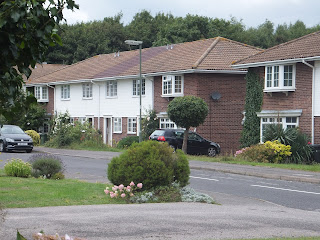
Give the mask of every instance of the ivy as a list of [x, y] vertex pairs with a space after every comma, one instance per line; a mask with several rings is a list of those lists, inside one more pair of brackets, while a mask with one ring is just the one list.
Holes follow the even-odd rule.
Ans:
[[260, 139], [260, 118], [258, 118], [256, 113], [261, 111], [262, 102], [263, 98], [263, 88], [259, 77], [257, 73], [256, 73], [251, 69], [249, 69], [247, 74], [245, 78], [247, 84], [246, 88], [245, 111], [245, 119], [241, 137], [240, 142], [242, 147], [247, 147], [259, 143]]

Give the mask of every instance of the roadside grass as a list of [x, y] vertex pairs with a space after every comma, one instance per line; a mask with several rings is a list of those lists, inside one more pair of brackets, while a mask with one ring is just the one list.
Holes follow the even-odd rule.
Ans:
[[286, 169], [295, 170], [307, 171], [320, 172], [320, 164], [316, 163], [316, 164], [309, 165], [301, 164], [284, 164], [266, 163], [252, 162], [237, 158], [230, 156], [224, 156], [210, 157], [204, 156], [188, 155], [187, 157], [190, 162], [190, 160], [194, 161], [215, 162], [233, 164], [256, 166], [257, 166]]
[[[296, 237], [290, 238], [266, 238], [260, 239], [262, 238], [257, 239], [259, 238], [251, 239], [240, 239], [243, 240], [320, 240], [320, 236], [318, 237], [302, 237], [294, 238]], [[240, 240], [239, 238], [238, 240]]]
[[[4, 170], [0, 168], [0, 201], [3, 208], [25, 208], [34, 207], [57, 206], [86, 205], [109, 204], [122, 204], [126, 202], [122, 199], [112, 199], [105, 194], [103, 190], [106, 188], [107, 184], [97, 183], [90, 183], [77, 180], [67, 179], [59, 180], [43, 179], [10, 177], [4, 176]], [[109, 187], [113, 187], [110, 184]]]

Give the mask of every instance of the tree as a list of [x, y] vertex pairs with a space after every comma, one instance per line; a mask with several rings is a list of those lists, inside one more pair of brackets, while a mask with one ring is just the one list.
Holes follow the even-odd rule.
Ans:
[[48, 47], [57, 44], [61, 44], [61, 39], [57, 33], [57, 29], [58, 23], [64, 20], [62, 10], [66, 7], [72, 10], [78, 7], [73, 0], [61, 0], [57, 1], [53, 0], [17, 0], [13, 1], [9, 0], [2, 0], [0, 4], [0, 47], [1, 45], [0, 60], [0, 114], [4, 114], [8, 111], [6, 107], [7, 103], [14, 105], [14, 100], [18, 95], [24, 81], [22, 76], [24, 75], [28, 78], [31, 74], [32, 70], [37, 62], [43, 62], [45, 59], [45, 53]]
[[183, 144], [182, 149], [184, 153], [187, 153], [187, 145], [188, 135], [190, 127], [196, 127], [203, 123], [205, 119], [208, 114], [208, 107], [205, 101], [199, 97], [193, 96], [186, 96], [182, 97], [178, 97], [171, 101], [168, 106], [167, 112], [169, 118], [173, 121], [179, 126], [185, 128]]

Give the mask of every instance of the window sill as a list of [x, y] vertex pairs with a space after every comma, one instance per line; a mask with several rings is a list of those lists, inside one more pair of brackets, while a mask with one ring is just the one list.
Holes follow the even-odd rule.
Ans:
[[37, 102], [44, 103], [49, 102], [49, 100], [47, 99], [37, 99]]
[[112, 132], [115, 134], [122, 134], [122, 130], [121, 132]]
[[161, 97], [165, 98], [170, 97], [182, 97], [185, 95], [182, 93], [178, 93], [180, 94], [173, 94], [163, 95], [162, 93]]
[[134, 135], [138, 134], [135, 132], [127, 132], [127, 134]]
[[[132, 95], [132, 98], [139, 98], [140, 96], [140, 95]], [[140, 97], [145, 97], [145, 95], [141, 95], [142, 96]]]
[[86, 98], [83, 97], [82, 99], [85, 100], [92, 100], [93, 98], [94, 97]]
[[115, 99], [119, 97], [117, 96], [107, 96], [104, 98], [109, 99]]
[[67, 99], [61, 99], [61, 101], [70, 101], [72, 99], [69, 98]]
[[272, 95], [272, 93], [284, 93], [287, 97], [289, 93], [289, 92], [293, 92], [297, 89], [295, 88], [270, 88], [262, 90], [266, 93], [268, 93], [271, 97]]

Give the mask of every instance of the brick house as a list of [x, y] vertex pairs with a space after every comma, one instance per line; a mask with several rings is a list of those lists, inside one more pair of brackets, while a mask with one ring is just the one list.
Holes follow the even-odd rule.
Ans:
[[[235, 69], [231, 67], [232, 63], [261, 51], [260, 49], [220, 37], [171, 45], [142, 49], [142, 108], [144, 113], [150, 109], [154, 109], [160, 119], [160, 128], [173, 128], [177, 126], [169, 120], [166, 112], [168, 103], [175, 97], [187, 95], [193, 95], [201, 97], [207, 102], [210, 110], [204, 124], [195, 129], [203, 136], [220, 144], [224, 152], [234, 151], [238, 149], [243, 116], [245, 93], [245, 82], [244, 77], [247, 71], [243, 69]], [[50, 107], [47, 112], [62, 113], [68, 111], [72, 119], [82, 121], [88, 120], [103, 133], [104, 142], [111, 145], [114, 141], [118, 141], [122, 138], [129, 135], [139, 135], [139, 50], [130, 51], [99, 55], [85, 60], [72, 65], [66, 66], [59, 70], [27, 82], [27, 87], [34, 88], [35, 93], [48, 89], [46, 99], [38, 93], [38, 101], [47, 102]]]
[[298, 127], [305, 133], [311, 137], [313, 143], [320, 144], [320, 46], [320, 32], [313, 33], [276, 46], [239, 61], [233, 67], [237, 69], [247, 68], [257, 72], [264, 81], [264, 90], [262, 110], [256, 114], [261, 119], [260, 134], [262, 140], [263, 129], [266, 124], [275, 123], [281, 123], [284, 129], [291, 127]]

